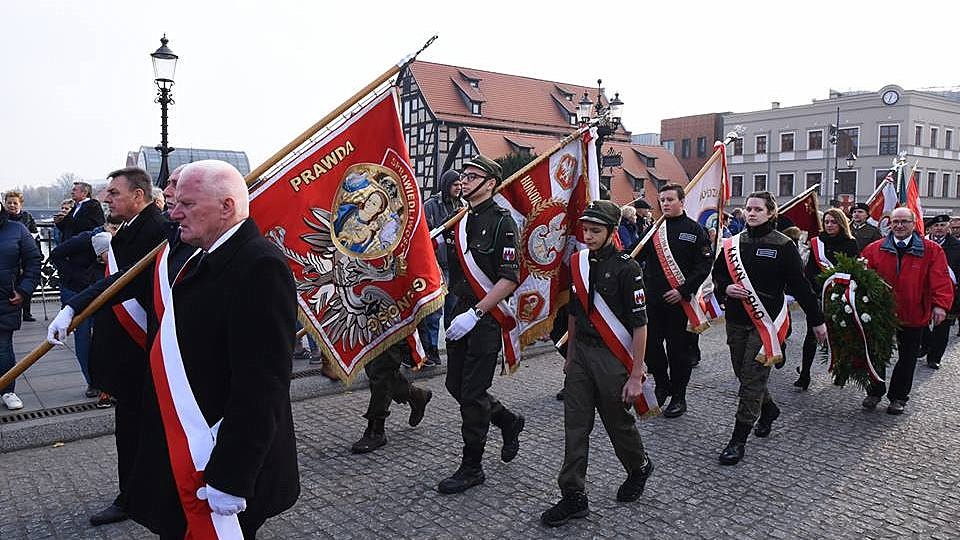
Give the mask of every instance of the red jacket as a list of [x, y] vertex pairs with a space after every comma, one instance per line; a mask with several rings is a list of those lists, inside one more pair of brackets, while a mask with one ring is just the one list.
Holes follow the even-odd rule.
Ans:
[[939, 245], [914, 233], [910, 246], [899, 262], [892, 232], [887, 237], [873, 242], [864, 248], [860, 255], [868, 260], [868, 267], [876, 271], [893, 289], [894, 298], [897, 306], [897, 315], [903, 327], [923, 327], [930, 323], [933, 306], [949, 311], [953, 302], [954, 290], [949, 275], [945, 254]]

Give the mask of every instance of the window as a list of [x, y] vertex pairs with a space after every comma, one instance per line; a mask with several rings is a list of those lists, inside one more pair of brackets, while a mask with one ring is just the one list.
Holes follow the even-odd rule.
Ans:
[[663, 140], [662, 144], [671, 154], [675, 154], [675, 141], [673, 140]]
[[754, 187], [753, 191], [767, 191], [767, 178], [766, 174], [754, 174]]
[[781, 133], [780, 136], [780, 152], [794, 152], [794, 133]]
[[837, 153], [838, 158], [844, 158], [850, 154], [859, 154], [859, 127], [854, 127], [852, 128], [844, 128], [839, 130]]
[[937, 141], [939, 128], [931, 127], [930, 130], [930, 148], [937, 148]]
[[777, 193], [781, 196], [792, 196], [794, 193], [794, 174], [791, 173], [787, 174], [779, 174], [779, 193]]
[[822, 150], [823, 146], [823, 130], [817, 130], [808, 132], [808, 150]]
[[767, 154], [767, 135], [760, 135], [755, 137], [755, 154]]
[[578, 122], [576, 113], [569, 113], [569, 121], [571, 125], [577, 125]]
[[682, 139], [682, 143], [681, 156], [682, 159], [686, 159], [690, 157], [691, 148], [690, 147], [690, 139]]
[[481, 113], [481, 103], [476, 101], [471, 101], [471, 113], [474, 115], [480, 115]]
[[921, 146], [922, 134], [923, 128], [921, 125], [917, 125], [916, 127], [915, 125], [915, 146]]
[[936, 181], [936, 172], [928, 172], [928, 177], [926, 195], [929, 196], [934, 196], [935, 185]]
[[650, 168], [655, 168], [656, 166], [656, 157], [644, 156], [645, 160], [645, 167]]
[[697, 157], [704, 157], [706, 154], [706, 137], [697, 137]]
[[941, 197], [948, 197], [949, 195], [950, 177], [952, 176], [948, 173], [942, 173], [942, 186]]
[[743, 138], [736, 138], [733, 142], [733, 155], [737, 156], [743, 154]]
[[817, 192], [818, 195], [823, 195], [823, 190], [822, 173], [818, 172], [813, 172], [811, 173], [806, 173], [806, 181], [805, 188], [808, 189], [817, 184], [819, 185]]
[[953, 130], [949, 129], [945, 130], [944, 144], [944, 148], [948, 150], [952, 150], [952, 140]]
[[891, 171], [882, 169], [875, 171], [875, 187], [879, 187], [880, 185]]
[[899, 139], [899, 125], [881, 125], [879, 128], [879, 142], [878, 155], [897, 155], [899, 151], [898, 141]]
[[847, 171], [839, 171], [838, 174], [837, 195], [844, 194], [852, 196], [856, 194], [857, 180], [857, 171], [853, 170]]
[[730, 177], [731, 181], [731, 197], [743, 197], [743, 175], [734, 175]]

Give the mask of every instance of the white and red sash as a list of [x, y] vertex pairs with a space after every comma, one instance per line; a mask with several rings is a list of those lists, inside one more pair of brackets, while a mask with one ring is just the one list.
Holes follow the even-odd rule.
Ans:
[[[142, 349], [146, 350], [147, 315], [145, 310], [139, 302], [135, 299], [129, 299], [121, 303], [113, 305], [112, 308], [120, 324], [126, 332]], [[111, 244], [108, 248], [108, 259], [105, 274], [107, 277], [119, 271], [118, 264]]]
[[748, 295], [742, 302], [749, 317], [759, 332], [762, 344], [762, 349], [756, 360], [768, 366], [779, 363], [783, 358], [782, 347], [789, 329], [789, 314], [786, 300], [785, 299], [779, 313], [773, 318], [762, 303], [750, 280], [742, 259], [740, 244], [743, 232], [732, 237], [724, 239], [723, 243], [727, 267], [734, 284], [739, 285], [748, 291]]
[[[492, 289], [494, 285], [477, 264], [469, 248], [466, 236], [467, 217], [459, 221], [455, 237], [456, 250], [463, 272], [475, 295], [479, 299], [485, 297]], [[491, 309], [490, 313], [497, 321], [501, 328], [504, 351], [504, 358], [511, 373], [517, 370], [520, 350], [520, 334], [518, 322], [513, 308], [505, 298]]]
[[[244, 538], [236, 515], [223, 516], [213, 513], [206, 501], [198, 497], [198, 489], [205, 486], [203, 472], [215, 447], [220, 420], [211, 427], [207, 422], [197, 402], [186, 374], [177, 338], [172, 288], [168, 278], [168, 264], [169, 246], [165, 246], [157, 260], [154, 287], [155, 308], [160, 322], [157, 336], [152, 345], [150, 356], [150, 367], [160, 411], [172, 470], [178, 494], [187, 522], [187, 532], [185, 538], [193, 540], [239, 540]], [[190, 259], [198, 256], [202, 251], [198, 249]], [[184, 268], [192, 263], [188, 260]]]
[[[664, 274], [671, 288], [677, 289], [685, 283], [686, 279], [681, 269], [675, 259], [669, 246], [667, 226], [663, 224], [658, 228], [657, 233], [653, 237], [654, 248]], [[692, 298], [692, 302], [681, 298], [680, 304], [688, 319], [687, 331], [700, 334], [710, 327], [709, 319], [703, 308], [698, 290]]]
[[834, 267], [833, 263], [828, 258], [826, 254], [826, 248], [824, 243], [819, 237], [815, 237], [810, 240], [810, 245], [811, 255], [820, 272], [823, 272]]
[[[625, 367], [628, 374], [632, 373], [633, 365], [632, 334], [616, 316], [599, 293], [594, 294], [594, 309], [587, 313], [590, 321], [598, 331], [609, 350]], [[571, 260], [571, 275], [574, 292], [585, 310], [589, 307], [589, 250], [585, 249], [573, 254]], [[659, 415], [660, 411], [652, 382], [644, 373], [643, 394], [634, 404], [637, 414], [642, 418]]]

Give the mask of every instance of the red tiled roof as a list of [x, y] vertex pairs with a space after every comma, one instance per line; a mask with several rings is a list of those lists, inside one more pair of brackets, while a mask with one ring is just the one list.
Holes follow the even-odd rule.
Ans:
[[545, 135], [535, 135], [478, 128], [465, 128], [480, 153], [493, 159], [502, 157], [517, 151], [517, 147], [528, 148], [534, 155], [540, 155], [558, 142], [560, 137]]
[[[604, 173], [609, 174], [612, 170], [611, 189], [611, 199], [618, 204], [625, 204], [641, 196], [654, 208], [654, 214], [659, 216], [656, 188], [652, 177], [662, 181], [678, 183], [685, 186], [689, 180], [681, 164], [671, 152], [662, 146], [634, 145], [614, 141], [604, 144], [605, 154], [610, 147], [623, 156], [622, 168], [604, 169]], [[644, 180], [644, 194], [633, 192], [632, 182], [628, 179], [628, 175]], [[655, 158], [655, 168], [647, 168], [645, 157]]]
[[[502, 127], [561, 133], [566, 134], [573, 130], [568, 112], [575, 112], [577, 104], [586, 91], [592, 101], [596, 96], [596, 88], [582, 86], [427, 62], [417, 60], [408, 66], [429, 107], [439, 120], [493, 128]], [[464, 94], [472, 100], [483, 102], [480, 116], [471, 114], [470, 106], [464, 98]], [[617, 132], [617, 138], [629, 138], [629, 133], [621, 126]], [[479, 81], [478, 89], [470, 86], [470, 79]], [[601, 100], [605, 106], [607, 102], [605, 96]]]

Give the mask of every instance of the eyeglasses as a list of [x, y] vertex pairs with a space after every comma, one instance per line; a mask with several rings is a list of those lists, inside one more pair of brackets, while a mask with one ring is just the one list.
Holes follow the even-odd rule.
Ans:
[[893, 225], [905, 225], [915, 222], [912, 220], [903, 220], [897, 219], [899, 220], [892, 220], [889, 222]]
[[460, 178], [465, 181], [470, 182], [480, 179], [487, 179], [492, 177], [486, 176], [470, 172], [472, 173], [461, 173]]

